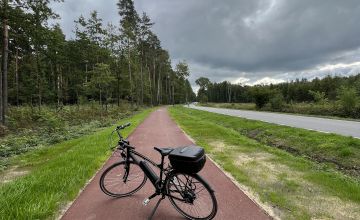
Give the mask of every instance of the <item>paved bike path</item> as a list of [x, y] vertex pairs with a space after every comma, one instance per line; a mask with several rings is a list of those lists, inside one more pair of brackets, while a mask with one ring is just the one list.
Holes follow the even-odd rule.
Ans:
[[[109, 197], [102, 192], [99, 187], [99, 181], [102, 171], [121, 158], [112, 156], [95, 176], [62, 217], [63, 220], [88, 220], [99, 219], [104, 220], [108, 219], [135, 220], [143, 220], [148, 218], [159, 197], [154, 198], [145, 208], [142, 204], [142, 201], [153, 193], [154, 189], [149, 180], [147, 182], [143, 188], [132, 196], [118, 199]], [[270, 219], [270, 217], [240, 190], [224, 173], [209, 160], [207, 160], [205, 167], [200, 173], [210, 184], [215, 191], [218, 203], [218, 211], [215, 219], [222, 219], [226, 220], [239, 219]], [[165, 147], [169, 146], [173, 147], [194, 144], [189, 139], [169, 116], [166, 108], [162, 108], [155, 111], [146, 119], [135, 130], [128, 138], [131, 144], [135, 146], [137, 151], [146, 155], [157, 162], [161, 159], [159, 153], [153, 150], [153, 146]], [[160, 205], [153, 219], [159, 220], [168, 219], [184, 219], [171, 205], [167, 198]]]

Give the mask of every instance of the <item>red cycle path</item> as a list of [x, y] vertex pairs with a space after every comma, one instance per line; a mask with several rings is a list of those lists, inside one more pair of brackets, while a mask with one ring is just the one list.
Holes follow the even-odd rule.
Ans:
[[[102, 192], [99, 187], [99, 179], [101, 174], [104, 169], [120, 159], [119, 157], [111, 157], [100, 171], [95, 176], [62, 217], [63, 220], [88, 220], [99, 219], [104, 220], [108, 219], [141, 220], [147, 219], [156, 203], [159, 197], [154, 198], [147, 206], [142, 206], [142, 201], [155, 191], [149, 180], [142, 189], [132, 196], [118, 199], [109, 197]], [[226, 220], [235, 219], [271, 219], [268, 215], [241, 191], [221, 170], [209, 160], [207, 160], [205, 167], [200, 173], [209, 183], [215, 191], [218, 203], [218, 211], [215, 219], [222, 219]], [[131, 144], [136, 147], [136, 150], [159, 163], [160, 157], [159, 153], [153, 150], [153, 146], [166, 147], [173, 147], [194, 144], [189, 139], [169, 116], [166, 108], [161, 108], [150, 114], [148, 118], [143, 121], [128, 138]], [[171, 205], [167, 198], [161, 202], [153, 219], [159, 220], [166, 219], [184, 219]]]

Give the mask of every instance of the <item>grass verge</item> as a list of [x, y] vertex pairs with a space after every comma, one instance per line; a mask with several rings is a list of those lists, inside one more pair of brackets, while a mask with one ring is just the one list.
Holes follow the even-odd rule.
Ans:
[[[235, 121], [233, 116], [226, 116], [218, 114], [212, 115], [211, 113], [211, 117], [218, 121], [219, 124], [225, 127], [233, 129], [241, 134], [258, 141], [264, 144], [285, 150], [295, 155], [299, 155], [307, 157], [315, 161], [328, 164], [333, 166], [342, 172], [358, 178], [360, 178], [360, 139], [333, 134], [323, 133], [309, 130], [278, 125], [264, 122], [239, 118]], [[208, 120], [209, 114], [205, 113], [198, 114], [200, 118]]]
[[[29, 172], [27, 175], [19, 177], [9, 182], [0, 184], [0, 219], [45, 219], [54, 216], [57, 211], [68, 202], [73, 200], [84, 185], [101, 166], [110, 154], [109, 148], [107, 140], [113, 128], [111, 127], [90, 135], [60, 143], [48, 148], [37, 149], [25, 154], [18, 156], [12, 164], [16, 165], [18, 170], [25, 170]], [[143, 121], [152, 110], [149, 109], [137, 114], [130, 118], [124, 119], [118, 122], [120, 124], [130, 121], [133, 125], [128, 129], [124, 129], [124, 135], [127, 135]]]
[[[304, 148], [312, 148], [312, 151], [318, 153], [325, 152], [327, 147], [335, 146], [340, 141], [342, 147], [348, 147], [352, 149], [360, 141], [344, 137], [275, 125], [228, 116], [180, 107], [170, 108], [170, 113], [176, 121], [199, 145], [204, 146], [208, 153], [228, 172], [232, 174], [239, 183], [245, 186], [258, 197], [259, 201], [268, 205], [278, 217], [285, 219], [360, 219], [360, 184], [358, 179], [350, 177], [336, 170], [331, 164], [315, 162], [298, 154], [294, 154], [265, 144], [274, 140], [280, 140], [290, 145], [297, 144], [299, 149]], [[250, 132], [255, 129], [261, 138], [254, 139], [247, 136], [247, 132]], [[354, 160], [359, 157], [352, 154]]]

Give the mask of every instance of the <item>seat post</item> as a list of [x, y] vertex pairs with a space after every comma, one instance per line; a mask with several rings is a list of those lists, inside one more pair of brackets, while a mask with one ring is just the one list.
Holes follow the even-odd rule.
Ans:
[[161, 158], [160, 169], [160, 187], [163, 187], [161, 186], [162, 182], [163, 173], [164, 165], [164, 158], [165, 156], [161, 154]]

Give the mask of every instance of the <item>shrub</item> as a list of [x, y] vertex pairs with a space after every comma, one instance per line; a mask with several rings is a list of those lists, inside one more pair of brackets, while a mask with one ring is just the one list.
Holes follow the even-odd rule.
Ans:
[[315, 102], [315, 103], [324, 104], [328, 102], [328, 99], [324, 96], [326, 96], [325, 92], [315, 91], [309, 90], [309, 94], [312, 95]]
[[280, 93], [276, 93], [270, 100], [271, 109], [279, 111], [282, 110], [282, 109], [284, 105], [284, 98], [282, 94]]
[[353, 116], [356, 111], [356, 108], [357, 102], [359, 99], [356, 89], [351, 87], [350, 88], [343, 86], [339, 89], [338, 93], [338, 97], [337, 97], [339, 101], [346, 116]]
[[267, 88], [266, 87], [258, 86], [259, 87], [254, 87], [254, 89], [252, 91], [252, 95], [253, 97], [257, 108], [260, 109], [264, 107], [269, 101], [270, 95], [271, 95], [271, 91]]
[[205, 95], [207, 94], [201, 93], [199, 97], [199, 102], [202, 103], [207, 103], [208, 101], [208, 97]]

